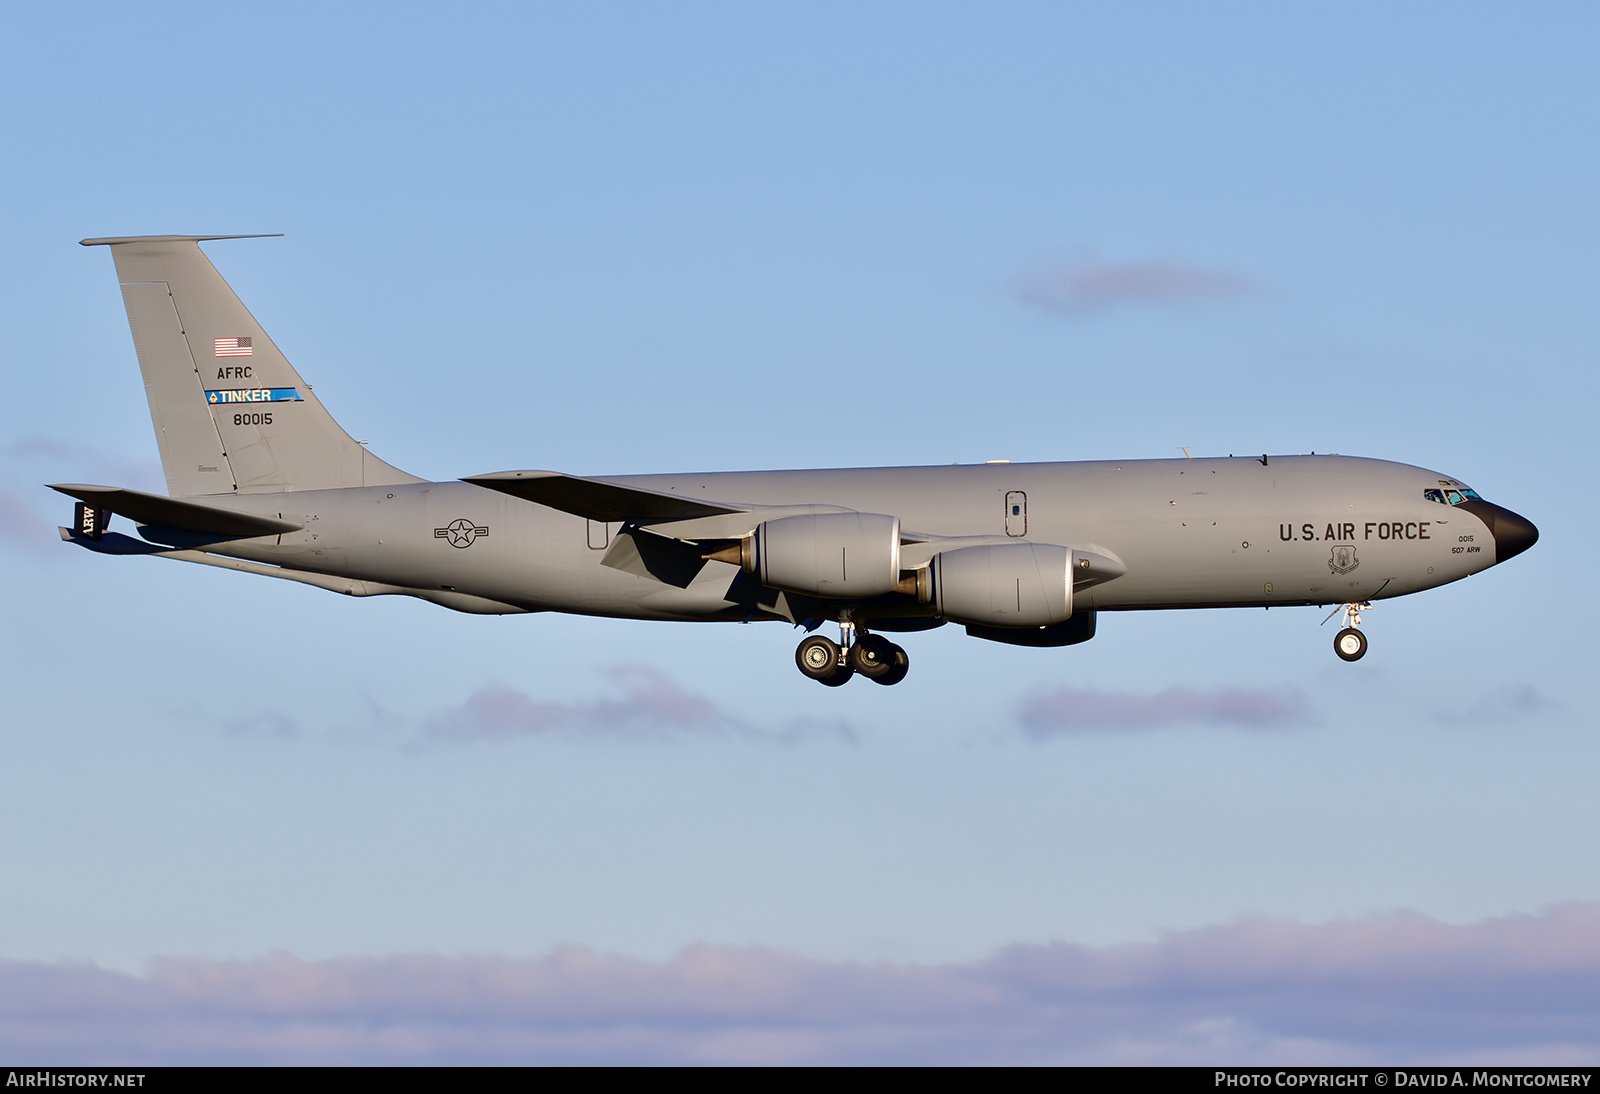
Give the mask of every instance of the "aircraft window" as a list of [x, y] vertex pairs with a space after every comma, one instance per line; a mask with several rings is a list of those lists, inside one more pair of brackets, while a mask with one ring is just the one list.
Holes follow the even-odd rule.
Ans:
[[1424, 489], [1424, 496], [1426, 500], [1454, 506], [1461, 504], [1466, 500], [1483, 500], [1477, 491], [1463, 487], [1458, 489]]

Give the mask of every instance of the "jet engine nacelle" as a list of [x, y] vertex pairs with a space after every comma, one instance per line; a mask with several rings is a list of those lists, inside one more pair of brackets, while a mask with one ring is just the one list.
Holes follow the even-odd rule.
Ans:
[[962, 548], [938, 554], [932, 560], [933, 594], [939, 613], [948, 620], [985, 627], [1045, 627], [1066, 621], [1072, 614], [1072, 551], [1066, 547], [1026, 543]]
[[878, 596], [894, 591], [900, 579], [900, 520], [896, 517], [878, 514], [848, 512], [788, 516], [762, 522], [751, 539], [752, 557], [745, 568], [758, 575], [764, 585], [782, 590], [832, 598], [861, 598]]

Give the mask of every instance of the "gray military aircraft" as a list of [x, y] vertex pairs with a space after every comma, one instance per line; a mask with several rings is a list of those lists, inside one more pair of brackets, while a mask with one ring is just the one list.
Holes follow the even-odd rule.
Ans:
[[[1333, 643], [1338, 657], [1354, 662], [1367, 652], [1359, 615], [1370, 603], [1457, 581], [1529, 549], [1539, 535], [1533, 524], [1446, 475], [1393, 462], [1331, 455], [1280, 456], [584, 477], [546, 470], [511, 470], [446, 482], [428, 482], [382, 461], [343, 431], [200, 250], [198, 242], [243, 236], [154, 236], [82, 240], [112, 252], [149, 401], [169, 497], [98, 484], [53, 486], [78, 501], [64, 539], [98, 553], [157, 556], [297, 581], [353, 596], [406, 595], [469, 614], [560, 612], [638, 619], [693, 621], [781, 620], [806, 628], [795, 657], [802, 674], [833, 687], [859, 675], [889, 685], [907, 676], [908, 655], [883, 635], [959, 623], [975, 638], [1033, 647], [1066, 646], [1093, 638], [1097, 611], [1328, 605], [1346, 618]], [[134, 521], [142, 539], [107, 530], [112, 513]], [[811, 632], [829, 620], [840, 625], [840, 643]]]

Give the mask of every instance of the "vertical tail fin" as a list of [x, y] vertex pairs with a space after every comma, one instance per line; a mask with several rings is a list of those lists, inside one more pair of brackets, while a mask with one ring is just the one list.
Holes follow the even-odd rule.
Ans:
[[155, 236], [82, 240], [83, 246], [108, 245], [112, 252], [144, 381], [170, 496], [176, 497], [230, 493], [259, 493], [422, 482], [370, 454], [335, 422], [198, 247], [202, 240], [252, 237], [218, 236]]

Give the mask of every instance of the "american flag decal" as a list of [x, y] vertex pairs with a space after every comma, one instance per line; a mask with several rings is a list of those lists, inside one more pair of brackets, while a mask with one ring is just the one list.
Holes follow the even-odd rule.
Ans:
[[252, 338], [246, 335], [245, 337], [230, 337], [214, 339], [214, 356], [219, 358], [226, 357], [247, 357], [253, 355]]

